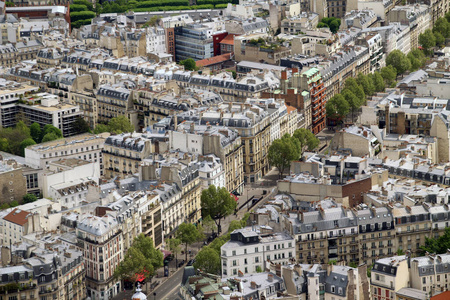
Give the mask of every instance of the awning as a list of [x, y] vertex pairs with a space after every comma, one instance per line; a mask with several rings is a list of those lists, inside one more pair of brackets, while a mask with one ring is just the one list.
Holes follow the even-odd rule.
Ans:
[[172, 254], [170, 251], [166, 250], [161, 250], [162, 254], [163, 252], [164, 258], [165, 259]]
[[232, 193], [229, 194], [232, 195], [234, 198], [236, 202], [237, 202], [239, 198], [234, 194]]

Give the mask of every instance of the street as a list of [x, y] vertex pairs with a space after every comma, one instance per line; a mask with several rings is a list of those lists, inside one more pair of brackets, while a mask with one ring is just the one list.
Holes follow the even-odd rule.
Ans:
[[[179, 268], [176, 271], [176, 262], [174, 258], [169, 264], [170, 277], [163, 277], [164, 269], [160, 268], [157, 272], [158, 276], [151, 281], [160, 283], [152, 291], [147, 283], [148, 286], [143, 287], [143, 291], [147, 296], [147, 300], [177, 300], [182, 298], [178, 294], [184, 271], [184, 266]], [[276, 182], [278, 178], [278, 171], [274, 168], [265, 176], [259, 181], [245, 186], [244, 191], [237, 201], [237, 208], [241, 207], [249, 199], [253, 196], [268, 196], [276, 185]], [[245, 205], [242, 209], [238, 211], [236, 215], [232, 214], [221, 221], [222, 234], [227, 233], [230, 222], [234, 220], [241, 220], [245, 214], [253, 208], [249, 202], [249, 205]], [[120, 293], [112, 299], [114, 300], [130, 300], [135, 291], [128, 290]], [[190, 246], [191, 253], [188, 257], [188, 260], [194, 258], [203, 246], [203, 242], [199, 242]], [[183, 254], [178, 254], [178, 262], [185, 258]], [[263, 202], [261, 201], [255, 206], [258, 206]], [[266, 190], [266, 194], [262, 195], [264, 190]]]

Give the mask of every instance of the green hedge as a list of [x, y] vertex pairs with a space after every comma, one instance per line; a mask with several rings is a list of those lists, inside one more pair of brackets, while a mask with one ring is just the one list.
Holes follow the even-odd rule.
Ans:
[[75, 22], [79, 20], [83, 20], [95, 18], [96, 15], [95, 12], [89, 11], [81, 11], [79, 12], [71, 12], [70, 14], [71, 22]]
[[205, 9], [214, 9], [214, 5], [199, 5], [197, 6], [163, 6], [157, 7], [141, 8], [137, 8], [133, 10], [136, 12], [144, 12], [163, 11], [167, 11], [182, 10], [186, 10]]
[[79, 28], [84, 25], [87, 25], [91, 24], [91, 19], [82, 19], [84, 20], [79, 20], [71, 23], [72, 28]]
[[88, 9], [86, 5], [78, 4], [71, 4], [70, 7], [70, 12], [89, 11], [88, 10]]
[[136, 8], [149, 8], [153, 7], [170, 6], [189, 6], [189, 0], [161, 0], [157, 1], [147, 1], [141, 2], [136, 5]]

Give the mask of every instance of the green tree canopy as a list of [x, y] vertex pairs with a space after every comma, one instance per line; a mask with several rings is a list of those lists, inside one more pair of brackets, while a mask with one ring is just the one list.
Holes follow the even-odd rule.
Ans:
[[418, 41], [421, 46], [426, 53], [430, 53], [431, 49], [436, 46], [436, 39], [431, 29], [428, 29], [423, 32], [423, 33], [419, 35]]
[[355, 96], [357, 96], [360, 102], [360, 105], [364, 104], [366, 101], [366, 96], [363, 87], [360, 85], [358, 83], [355, 78], [351, 77], [345, 81], [344, 88], [346, 88], [350, 90]]
[[70, 7], [70, 11], [73, 12], [84, 11], [88, 11], [88, 9], [86, 5], [82, 4], [71, 4]]
[[221, 267], [221, 259], [219, 253], [218, 253], [213, 249], [209, 247], [205, 247], [197, 254], [196, 259], [193, 265], [195, 269], [200, 269], [203, 271], [211, 274], [220, 275]]
[[133, 132], [134, 130], [134, 126], [133, 126], [128, 118], [124, 116], [120, 116], [118, 117], [112, 118], [108, 123], [108, 125], [109, 131], [114, 132], [112, 133], [118, 134], [126, 132]]
[[384, 92], [385, 88], [385, 83], [382, 76], [381, 76], [380, 72], [376, 72], [372, 75], [372, 79], [375, 89], [376, 92]]
[[430, 238], [426, 237], [425, 240], [425, 245], [421, 246], [420, 249], [424, 255], [426, 252], [439, 254], [446, 253], [448, 248], [449, 250], [450, 248], [450, 227], [446, 227], [443, 235], [437, 238]]
[[124, 257], [123, 261], [119, 265], [114, 272], [114, 277], [122, 279], [136, 279], [136, 275], [141, 273], [146, 279], [154, 275], [157, 269], [163, 266], [163, 256], [162, 252], [154, 247], [153, 240], [141, 233], [134, 240], [132, 246], [128, 250]]
[[202, 218], [202, 224], [205, 231], [208, 230], [211, 232], [214, 232], [217, 228], [217, 226], [215, 222], [211, 217], [210, 215], [205, 216], [207, 217]]
[[179, 62], [179, 64], [184, 66], [186, 70], [194, 71], [197, 70], [196, 63], [194, 59], [190, 58], [183, 60]]
[[38, 200], [37, 196], [33, 194], [25, 194], [27, 195], [23, 196], [23, 202], [24, 204], [29, 203], [30, 203], [34, 202]]
[[[181, 240], [176, 238], [173, 238], [166, 240], [166, 242], [167, 245], [169, 250], [174, 254], [175, 254], [176, 261], [177, 263], [177, 258], [178, 252], [179, 254], [181, 250], [180, 246], [181, 244]], [[176, 264], [176, 267], [178, 267], [178, 264]]]
[[90, 127], [89, 125], [83, 118], [79, 117], [75, 120], [74, 124], [75, 130], [76, 128], [76, 133], [79, 134], [85, 133], [90, 131]]
[[105, 132], [109, 132], [110, 130], [108, 126], [109, 125], [103, 124], [99, 124], [95, 127], [94, 132], [96, 134], [97, 134]]
[[24, 140], [20, 143], [21, 151], [21, 153], [24, 158], [25, 155], [25, 148], [27, 148], [29, 146], [35, 145], [36, 143], [32, 138], [28, 138]]
[[444, 39], [449, 37], [450, 35], [450, 23], [448, 22], [446, 18], [438, 18], [434, 24], [432, 31], [436, 34], [436, 33], [440, 33]]
[[[374, 94], [375, 90], [373, 83], [369, 77], [361, 73], [359, 73], [356, 79], [356, 82], [363, 88], [365, 95], [370, 96]], [[361, 106], [363, 104], [366, 102], [364, 98], [364, 100], [362, 104], [361, 102]]]
[[302, 158], [305, 150], [312, 151], [318, 147], [319, 143], [319, 141], [317, 137], [310, 131], [306, 129], [302, 128], [295, 130], [293, 136], [294, 138], [298, 139], [298, 140], [300, 144], [300, 149], [299, 158]]
[[44, 136], [50, 133], [54, 133], [57, 137], [58, 138], [62, 138], [63, 136], [61, 130], [52, 125], [48, 124], [46, 125], [45, 125], [43, 129], [42, 134]]
[[81, 5], [85, 5], [88, 9], [89, 11], [93, 11], [93, 4], [90, 2], [86, 0], [73, 0], [73, 4]]
[[30, 127], [30, 133], [31, 137], [36, 143], [40, 143], [42, 134], [40, 125], [37, 123], [32, 123]]
[[[185, 258], [187, 261], [187, 252], [188, 246], [194, 243], [199, 241], [203, 238], [203, 234], [201, 230], [202, 229], [197, 227], [193, 224], [187, 223], [183, 223], [179, 225], [179, 226], [176, 233], [177, 238], [181, 241], [181, 243], [185, 245]], [[203, 206], [202, 208], [202, 213], [203, 211]]]
[[334, 96], [326, 103], [326, 110], [327, 118], [334, 120], [338, 122], [345, 118], [345, 116], [349, 113], [350, 109], [350, 105], [349, 104], [341, 94], [338, 94]]
[[436, 46], [439, 47], [441, 47], [445, 45], [445, 37], [439, 32], [435, 32], [432, 34], [434, 34], [436, 42]]
[[426, 61], [426, 57], [422, 50], [418, 49], [413, 49], [415, 50], [411, 50], [407, 55], [408, 60], [409, 59], [411, 63], [411, 67], [410, 69], [411, 71], [415, 71], [422, 67], [425, 63]]
[[397, 75], [397, 73], [395, 69], [392, 65], [391, 65], [381, 68], [380, 73], [385, 82], [388, 87], [392, 86], [395, 82]]
[[58, 137], [56, 133], [52, 132], [45, 134], [44, 137], [43, 137], [41, 142], [43, 143], [59, 139], [61, 137]]
[[223, 187], [219, 188], [213, 185], [209, 185], [208, 189], [204, 189], [201, 196], [202, 216], [204, 219], [208, 216], [215, 221], [218, 228], [219, 234], [221, 231], [220, 224], [222, 219], [229, 215], [233, 213], [235, 209], [237, 204], [234, 198], [232, 197], [227, 189]]
[[349, 89], [348, 88], [344, 88], [341, 93], [341, 94], [347, 102], [352, 112], [352, 119], [353, 117], [353, 113], [361, 107], [361, 102], [359, 98]]
[[411, 68], [411, 64], [409, 60], [402, 51], [398, 50], [392, 50], [394, 51], [390, 52], [386, 59], [386, 65], [390, 65], [394, 67], [396, 70], [397, 74], [402, 74]]
[[291, 162], [299, 158], [301, 150], [300, 147], [301, 147], [300, 143], [298, 139], [289, 135], [290, 134], [286, 134], [280, 139], [275, 139], [272, 143], [269, 148], [268, 154], [268, 158], [270, 165], [274, 166], [278, 169], [279, 173], [279, 178], [282, 178], [283, 172], [287, 167], [289, 167]]

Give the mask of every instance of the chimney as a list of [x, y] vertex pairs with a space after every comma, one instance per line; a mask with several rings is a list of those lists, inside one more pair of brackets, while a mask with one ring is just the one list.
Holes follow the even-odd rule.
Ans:
[[296, 67], [293, 67], [292, 70], [292, 74], [298, 73], [299, 71], [300, 70]]
[[250, 284], [252, 289], [256, 289], [257, 287], [256, 282], [253, 281], [252, 280]]
[[273, 274], [269, 273], [268, 276], [267, 280], [270, 282], [273, 282]]
[[193, 122], [190, 124], [190, 133], [194, 133], [195, 125]]
[[287, 70], [286, 72], [285, 70], [281, 72], [281, 80], [287, 80]]

